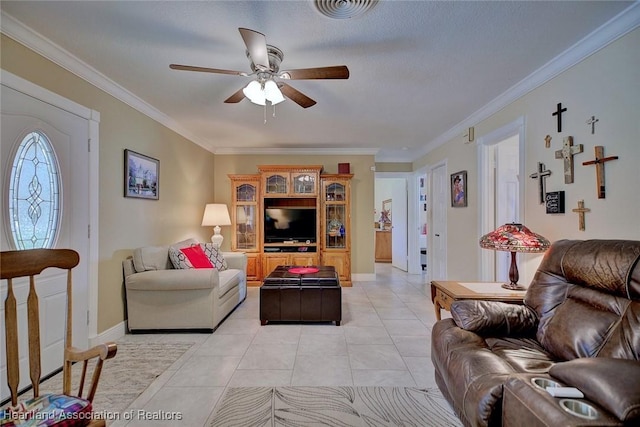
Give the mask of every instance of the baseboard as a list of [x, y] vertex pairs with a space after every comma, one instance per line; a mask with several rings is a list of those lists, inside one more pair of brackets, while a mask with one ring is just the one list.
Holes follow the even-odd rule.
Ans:
[[370, 274], [363, 273], [359, 274], [352, 274], [351, 276], [352, 282], [358, 282], [375, 281], [376, 279], [376, 274], [374, 273]]
[[90, 346], [94, 346], [100, 344], [108, 342], [116, 341], [121, 338], [125, 335], [127, 330], [127, 326], [126, 321], [124, 321], [93, 337], [90, 337], [89, 341]]

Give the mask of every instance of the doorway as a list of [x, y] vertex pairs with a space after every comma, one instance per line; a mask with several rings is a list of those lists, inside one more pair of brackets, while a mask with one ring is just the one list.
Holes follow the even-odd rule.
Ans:
[[391, 262], [392, 266], [403, 271], [408, 271], [408, 196], [407, 197], [409, 173], [381, 173], [376, 173], [375, 190], [375, 202], [374, 206], [375, 212], [374, 222], [376, 233], [381, 232], [386, 226], [380, 225], [380, 221], [384, 206], [391, 207], [389, 214], [390, 224], [390, 229], [383, 231], [391, 236], [387, 236], [391, 243]]
[[427, 264], [427, 254], [428, 212], [429, 182], [428, 168], [424, 167], [412, 173], [412, 184], [408, 190], [408, 252], [408, 272], [411, 274], [420, 274], [425, 275], [428, 273]]
[[[524, 118], [521, 118], [493, 132], [478, 139], [480, 170], [479, 189], [481, 208], [481, 226], [480, 235], [486, 234], [500, 226], [507, 223], [522, 221], [524, 189], [524, 182], [522, 174], [524, 167]], [[480, 249], [480, 277], [482, 281], [508, 281], [508, 272], [510, 264], [510, 252], [493, 251]]]

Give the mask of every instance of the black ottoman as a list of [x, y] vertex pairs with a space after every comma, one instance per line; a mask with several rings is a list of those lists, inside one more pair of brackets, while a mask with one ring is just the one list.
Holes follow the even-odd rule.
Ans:
[[296, 274], [289, 271], [297, 266], [278, 266], [270, 275], [265, 278], [260, 290], [260, 318], [262, 326], [271, 321], [304, 321], [315, 322], [334, 321], [338, 327], [341, 321], [341, 289], [338, 277], [334, 267], [328, 266], [313, 267], [319, 270], [315, 273]]

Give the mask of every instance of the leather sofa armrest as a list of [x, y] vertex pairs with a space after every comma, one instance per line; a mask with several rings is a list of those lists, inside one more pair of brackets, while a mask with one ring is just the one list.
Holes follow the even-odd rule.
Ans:
[[549, 371], [550, 375], [566, 384], [579, 389], [584, 394], [586, 398], [596, 403], [614, 415], [626, 425], [636, 425], [640, 419], [640, 361], [621, 359], [594, 357], [592, 358], [580, 358], [565, 362], [556, 363]]
[[230, 269], [236, 269], [244, 271], [246, 274], [247, 264], [247, 257], [245, 253], [239, 252], [222, 252], [222, 254], [227, 263], [227, 267]]
[[493, 301], [475, 300], [463, 300], [452, 303], [450, 311], [453, 319], [458, 327], [485, 336], [526, 336], [535, 334], [537, 326], [537, 317], [535, 313], [526, 306], [505, 303]]

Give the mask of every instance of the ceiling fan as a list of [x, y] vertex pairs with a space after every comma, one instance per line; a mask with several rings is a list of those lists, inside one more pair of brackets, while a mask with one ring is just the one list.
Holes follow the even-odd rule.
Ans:
[[[304, 108], [316, 105], [315, 101], [281, 80], [328, 79], [349, 79], [349, 70], [345, 65], [280, 71], [280, 65], [284, 56], [282, 51], [276, 47], [267, 44], [265, 35], [259, 32], [244, 28], [238, 28], [247, 49], [246, 54], [249, 60], [252, 72], [248, 73], [237, 71], [175, 64], [170, 64], [171, 69], [178, 70], [247, 76], [256, 76], [256, 81], [263, 92], [268, 90], [265, 86], [273, 86], [272, 81], [282, 93], [277, 101], [267, 95], [266, 99], [275, 104], [283, 99], [282, 94]], [[257, 103], [249, 94], [247, 90], [253, 81], [246, 88], [242, 88], [225, 100], [224, 103], [237, 103], [246, 97]], [[265, 104], [265, 99], [263, 94], [260, 106]]]

